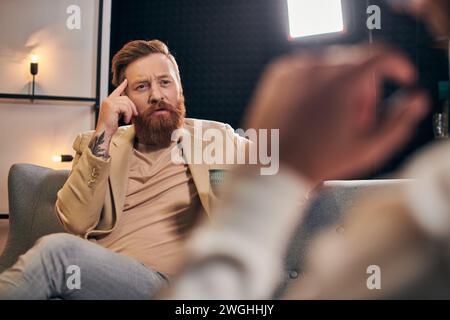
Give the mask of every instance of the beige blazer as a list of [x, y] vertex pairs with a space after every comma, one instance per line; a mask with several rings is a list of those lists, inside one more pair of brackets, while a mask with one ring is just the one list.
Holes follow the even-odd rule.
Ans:
[[[58, 193], [55, 207], [57, 216], [67, 231], [87, 239], [110, 233], [115, 227], [122, 213], [128, 181], [129, 161], [132, 153], [135, 137], [134, 125], [119, 128], [111, 140], [109, 153], [111, 157], [106, 161], [93, 155], [88, 145], [93, 136], [94, 131], [79, 134], [73, 143], [73, 147], [76, 152], [73, 162], [73, 166], [67, 181]], [[213, 121], [190, 119], [185, 119], [184, 129], [189, 134], [183, 138], [180, 144], [184, 155], [191, 156], [190, 152], [197, 152], [203, 155], [211, 143], [211, 136], [205, 137], [205, 130], [212, 129], [222, 134], [224, 144], [229, 143], [235, 151], [247, 148], [248, 141], [235, 133], [232, 127], [226, 124]], [[198, 163], [187, 162], [203, 208], [206, 213], [210, 218], [211, 211], [209, 202], [211, 189], [209, 179], [209, 169], [231, 169], [236, 165], [230, 164], [209, 164], [204, 162]]]

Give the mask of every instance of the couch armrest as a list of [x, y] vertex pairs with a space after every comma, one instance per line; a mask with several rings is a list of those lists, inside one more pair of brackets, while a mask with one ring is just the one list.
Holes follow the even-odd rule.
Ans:
[[44, 235], [64, 231], [54, 211], [54, 206], [56, 199], [56, 193], [64, 184], [68, 176], [69, 170], [55, 170], [30, 164], [15, 164], [10, 168], [8, 179], [9, 215], [9, 233], [7, 243], [4, 251], [0, 258], [0, 272], [9, 267], [17, 261], [18, 257], [32, 247], [36, 240]]

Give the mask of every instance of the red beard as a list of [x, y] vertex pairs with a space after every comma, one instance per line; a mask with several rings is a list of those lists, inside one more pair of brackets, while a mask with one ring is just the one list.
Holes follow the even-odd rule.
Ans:
[[[185, 114], [185, 109], [184, 100], [182, 97], [176, 107], [163, 101], [162, 101], [146, 110], [138, 116], [133, 118], [137, 138], [140, 143], [148, 145], [168, 146], [171, 142], [171, 137], [174, 130], [181, 128], [184, 122]], [[153, 112], [160, 109], [164, 109], [168, 111], [168, 114], [164, 114], [154, 115]]]

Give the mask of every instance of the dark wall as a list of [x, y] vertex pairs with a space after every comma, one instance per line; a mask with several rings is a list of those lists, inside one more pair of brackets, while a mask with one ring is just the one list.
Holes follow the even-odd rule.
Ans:
[[[111, 34], [111, 57], [128, 41], [136, 39], [159, 39], [167, 43], [178, 61], [184, 88], [188, 116], [226, 122], [238, 129], [245, 108], [248, 103], [257, 80], [265, 65], [276, 56], [310, 46], [319, 46], [324, 43], [317, 41], [305, 44], [288, 40], [287, 17], [287, 6], [285, 0], [133, 0], [127, 1], [113, 0]], [[349, 36], [338, 42], [356, 43], [369, 41], [369, 33], [366, 27], [366, 9], [368, 4], [376, 4], [382, 7], [382, 30], [371, 33], [374, 39], [393, 43], [404, 50], [418, 66], [421, 72], [422, 82], [437, 98], [437, 81], [448, 79], [448, 67], [444, 51], [431, 48], [430, 38], [423, 25], [411, 18], [392, 13], [384, 4], [383, 0], [343, 0], [350, 4], [350, 13], [353, 23]], [[371, 176], [388, 172], [397, 168], [408, 155], [419, 147], [433, 139], [431, 115], [418, 129], [411, 143], [381, 170], [374, 170]]]

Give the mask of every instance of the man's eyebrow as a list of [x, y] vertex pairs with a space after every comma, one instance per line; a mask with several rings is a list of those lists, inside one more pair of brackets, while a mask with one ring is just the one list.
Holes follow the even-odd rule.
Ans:
[[169, 78], [172, 76], [169, 74], [163, 74], [156, 77], [159, 79], [164, 78]]
[[[133, 86], [140, 83], [150, 83], [150, 80], [147, 78], [138, 78], [138, 79], [132, 82], [131, 86]], [[171, 78], [171, 75], [169, 74], [162, 74], [156, 77], [159, 79], [166, 78]]]
[[146, 83], [151, 82], [146, 78], [142, 78], [138, 79], [134, 81], [133, 82], [131, 86], [133, 86], [139, 83], [143, 83], [148, 82]]

